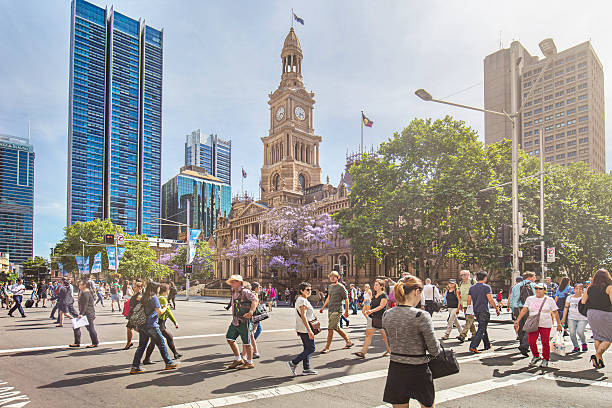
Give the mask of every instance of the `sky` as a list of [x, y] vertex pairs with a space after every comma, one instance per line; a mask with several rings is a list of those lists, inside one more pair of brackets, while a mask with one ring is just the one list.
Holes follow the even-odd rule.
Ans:
[[[100, 7], [112, 6], [118, 11], [135, 19], [142, 18], [152, 27], [164, 30], [164, 64], [162, 128], [162, 183], [175, 175], [183, 164], [185, 136], [196, 128], [232, 141], [232, 194], [241, 194], [241, 166], [247, 173], [244, 190], [257, 198], [260, 168], [264, 159], [261, 139], [270, 129], [268, 95], [280, 84], [282, 43], [291, 25], [291, 7], [306, 23], [295, 27], [304, 55], [302, 70], [306, 88], [315, 93], [314, 132], [322, 137], [320, 160], [323, 181], [328, 176], [334, 185], [344, 170], [346, 153], [359, 151], [361, 110], [375, 123], [364, 131], [366, 147], [375, 147], [406, 127], [413, 118], [453, 116], [475, 129], [484, 141], [484, 116], [479, 113], [421, 101], [413, 94], [417, 88], [425, 88], [435, 97], [476, 106], [483, 106], [483, 58], [517, 39], [534, 55], [541, 56], [537, 43], [551, 36], [560, 51], [590, 39], [606, 71], [612, 64], [612, 44], [608, 2], [576, 1], [448, 1], [358, 0], [258, 1], [236, 0], [229, 2], [190, 0], [91, 0]], [[35, 153], [34, 255], [49, 256], [49, 248], [61, 239], [66, 222], [66, 197], [70, 8], [70, 0], [0, 0], [0, 133], [28, 137], [28, 122]], [[612, 168], [611, 127], [606, 120], [607, 172]], [[610, 81], [605, 77], [605, 95], [610, 94]], [[606, 116], [610, 116], [612, 103], [606, 103]]]

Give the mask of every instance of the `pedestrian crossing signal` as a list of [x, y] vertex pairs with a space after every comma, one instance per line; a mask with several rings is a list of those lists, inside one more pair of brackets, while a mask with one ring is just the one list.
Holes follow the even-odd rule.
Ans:
[[114, 234], [106, 234], [104, 238], [104, 241], [106, 245], [115, 245], [115, 238]]
[[186, 275], [190, 275], [192, 274], [193, 266], [194, 265], [188, 264], [184, 266], [184, 272]]

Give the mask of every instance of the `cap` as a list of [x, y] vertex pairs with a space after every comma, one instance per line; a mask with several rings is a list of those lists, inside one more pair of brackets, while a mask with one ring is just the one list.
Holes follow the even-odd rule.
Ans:
[[226, 283], [229, 284], [233, 281], [242, 282], [243, 282], [243, 279], [241, 275], [231, 275], [229, 279], [226, 280]]
[[455, 279], [451, 279], [450, 278], [449, 283], [456, 283], [456, 280]]
[[542, 283], [537, 283], [533, 286], [536, 288], [541, 289], [546, 289], [546, 286]]
[[522, 282], [523, 280], [523, 278], [519, 276], [519, 277], [516, 278], [516, 282]]

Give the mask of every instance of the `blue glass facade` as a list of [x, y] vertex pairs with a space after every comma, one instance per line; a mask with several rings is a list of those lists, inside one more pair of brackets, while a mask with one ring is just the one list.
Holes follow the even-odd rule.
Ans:
[[26, 139], [4, 135], [0, 135], [0, 250], [9, 253], [10, 261], [16, 264], [20, 264], [33, 255], [33, 204], [34, 182], [34, 155], [33, 148]]
[[210, 174], [218, 178], [224, 183], [231, 185], [231, 141], [226, 141], [221, 139], [216, 135], [209, 135], [201, 134], [201, 130], [197, 130], [186, 136], [185, 151], [185, 165], [194, 165], [204, 168]]
[[[227, 216], [231, 208], [231, 186], [208, 174], [202, 172], [197, 166], [184, 166], [179, 174], [171, 179], [162, 186], [162, 218], [183, 223], [187, 223], [187, 201], [190, 201], [190, 228], [203, 229], [202, 237], [207, 238], [211, 236], [216, 228], [217, 216]], [[162, 237], [170, 239], [179, 239], [177, 226], [165, 225], [162, 229]]]
[[128, 234], [142, 233], [153, 236], [159, 235], [159, 226], [155, 225], [160, 214], [161, 163], [161, 110], [163, 33], [113, 10], [103, 9], [82, 0], [72, 0], [72, 15], [69, 126], [68, 191], [68, 226], [78, 221], [88, 221], [98, 218], [110, 218], [112, 222], [122, 226]]

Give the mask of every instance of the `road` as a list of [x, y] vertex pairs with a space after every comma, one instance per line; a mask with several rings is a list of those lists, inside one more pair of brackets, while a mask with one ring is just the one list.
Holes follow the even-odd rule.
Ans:
[[[302, 350], [294, 330], [295, 318], [292, 308], [276, 308], [271, 318], [263, 322], [264, 331], [259, 340], [261, 358], [255, 361], [256, 369], [230, 372], [224, 367], [232, 358], [224, 337], [231, 316], [220, 304], [198, 300], [179, 301], [175, 313], [181, 327], [174, 331], [177, 346], [184, 355], [179, 371], [166, 371], [157, 350], [152, 354], [156, 365], [148, 366], [146, 374], [128, 375], [135, 349], [121, 351], [125, 343], [125, 319], [117, 312], [111, 314], [109, 305], [99, 309], [96, 324], [101, 343], [98, 349], [68, 349], [66, 345], [73, 341], [71, 327], [57, 328], [49, 318], [49, 309], [27, 309], [27, 318], [9, 318], [4, 311], [0, 317], [0, 407], [171, 407], [191, 408], [224, 406], [238, 408], [261, 407], [288, 407], [306, 404], [313, 407], [381, 407], [388, 358], [382, 357], [385, 347], [377, 334], [367, 359], [363, 361], [351, 355], [354, 350], [342, 350], [343, 341], [337, 336], [328, 355], [315, 353], [311, 363], [320, 375], [292, 377], [285, 363]], [[456, 351], [462, 370], [456, 375], [436, 380], [436, 407], [612, 407], [612, 353], [607, 367], [596, 372], [587, 362], [594, 344], [589, 344], [590, 352], [560, 357], [553, 355], [549, 369], [527, 368], [528, 360], [518, 353], [511, 324], [493, 323], [488, 327], [493, 343], [492, 349], [479, 355], [470, 355], [467, 343], [461, 345], [454, 339], [444, 343]], [[351, 315], [350, 338], [360, 347], [365, 329], [365, 318]], [[437, 337], [443, 335], [445, 312], [434, 315]], [[324, 335], [318, 335], [316, 348], [321, 351], [325, 340]], [[89, 342], [88, 334], [84, 330], [83, 341]]]

